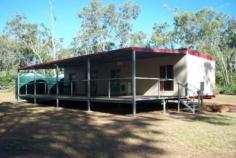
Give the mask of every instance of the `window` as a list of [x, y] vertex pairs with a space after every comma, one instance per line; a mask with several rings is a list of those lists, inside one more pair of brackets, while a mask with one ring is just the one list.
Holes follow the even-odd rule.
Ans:
[[[163, 79], [172, 79], [174, 78], [173, 65], [166, 65], [164, 66], [160, 66], [160, 78]], [[160, 90], [164, 91], [167, 90], [172, 90], [174, 89], [173, 84], [173, 80], [169, 81], [161, 81], [160, 84]]]

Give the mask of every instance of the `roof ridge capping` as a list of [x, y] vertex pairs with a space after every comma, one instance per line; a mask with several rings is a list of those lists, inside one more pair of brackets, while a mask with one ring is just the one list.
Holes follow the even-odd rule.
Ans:
[[191, 49], [192, 48], [187, 48], [186, 51], [187, 51], [186, 54], [188, 54], [199, 57], [207, 59], [207, 60], [216, 61], [216, 60], [215, 56], [205, 53], [195, 50]]
[[133, 50], [137, 52], [145, 52], [162, 53], [168, 53], [185, 54], [189, 54], [199, 57], [209, 60], [214, 61], [217, 59], [215, 57], [209, 54], [204, 53], [196, 50], [194, 50], [190, 48], [185, 48], [173, 49], [169, 49], [163, 48], [165, 49], [159, 48], [151, 48], [135, 47], [129, 47], [125, 48], [118, 49], [120, 50]]

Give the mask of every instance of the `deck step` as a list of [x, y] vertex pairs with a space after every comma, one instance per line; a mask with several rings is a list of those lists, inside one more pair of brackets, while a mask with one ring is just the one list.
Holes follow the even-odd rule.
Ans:
[[182, 104], [189, 110], [193, 113], [195, 113], [195, 104], [194, 103], [190, 104], [192, 103], [188, 103], [182, 99], [180, 101], [181, 105]]

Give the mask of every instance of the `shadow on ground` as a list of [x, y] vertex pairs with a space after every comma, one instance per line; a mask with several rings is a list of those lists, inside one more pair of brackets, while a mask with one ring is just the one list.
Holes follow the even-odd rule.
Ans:
[[[132, 113], [132, 104], [112, 103], [91, 103], [91, 110], [94, 111], [106, 113], [110, 114], [123, 115], [131, 115]], [[136, 108], [137, 108], [136, 112], [139, 113], [146, 112], [159, 111], [163, 112], [163, 108], [160, 102], [151, 102], [144, 101], [146, 102], [137, 102]], [[71, 101], [60, 101], [60, 107], [71, 109], [77, 109], [85, 111], [87, 111], [87, 102]], [[54, 101], [41, 101], [37, 102], [44, 106], [56, 106], [56, 102]], [[177, 110], [177, 103], [175, 102], [169, 102], [167, 105], [167, 109]]]
[[[138, 128], [146, 128], [149, 124], [149, 120], [144, 118], [140, 119], [138, 118], [134, 119], [130, 117], [122, 116], [123, 117], [112, 116], [108, 114], [103, 114], [91, 115], [83, 111], [74, 109], [58, 109], [51, 107], [39, 107], [31, 104], [23, 103], [16, 104], [8, 102], [0, 103], [0, 158], [15, 157], [19, 158], [28, 157], [41, 158], [58, 157], [56, 158], [72, 157], [76, 158], [81, 157], [92, 158], [97, 157], [107, 158], [134, 157], [155, 157], [166, 154], [166, 151], [159, 147], [156, 147], [150, 144], [156, 143], [156, 139], [142, 137], [136, 134], [135, 130]], [[159, 135], [163, 133], [159, 131], [152, 131]]]
[[236, 118], [234, 117], [219, 113], [218, 114], [214, 113], [207, 112], [203, 112], [195, 114], [188, 113], [184, 112], [178, 113], [176, 111], [172, 111], [168, 113], [171, 114], [170, 117], [178, 119], [181, 119], [186, 121], [195, 122], [203, 122], [209, 124], [217, 125], [222, 126], [230, 126], [236, 124]]

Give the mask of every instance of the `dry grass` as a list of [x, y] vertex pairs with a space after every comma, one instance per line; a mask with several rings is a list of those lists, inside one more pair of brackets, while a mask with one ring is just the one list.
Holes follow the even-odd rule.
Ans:
[[211, 99], [206, 99], [205, 102], [210, 103], [208, 102], [212, 103], [216, 103], [229, 104], [236, 105], [236, 95], [216, 95], [216, 97]]
[[21, 102], [17, 103], [13, 101], [2, 100], [4, 95], [0, 94], [0, 158], [15, 157], [16, 158], [30, 157], [34, 158], [69, 157], [76, 158], [85, 157], [108, 158], [112, 157], [116, 158], [125, 157], [131, 158], [144, 157], [152, 158], [161, 157], [161, 158], [196, 157], [202, 158], [209, 157], [223, 157], [232, 158], [236, 157], [236, 113], [226, 113], [222, 114], [216, 113], [209, 113], [193, 115], [189, 113], [177, 113], [169, 110], [169, 114], [164, 115], [160, 111], [144, 112], [138, 114], [138, 117], [133, 118], [128, 115], [116, 115], [107, 113], [93, 112], [89, 113], [76, 109], [71, 109], [48, 107]]
[[14, 103], [15, 99], [15, 95], [13, 91], [1, 92], [0, 90], [0, 102], [5, 102], [3, 101], [9, 102], [13, 101]]

